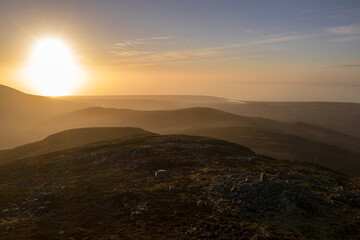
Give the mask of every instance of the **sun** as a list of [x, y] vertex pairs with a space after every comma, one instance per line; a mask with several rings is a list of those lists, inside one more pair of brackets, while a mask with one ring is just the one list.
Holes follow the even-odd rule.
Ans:
[[23, 77], [29, 87], [34, 90], [37, 94], [47, 96], [62, 96], [72, 94], [82, 85], [84, 78], [84, 72], [76, 62], [74, 56], [66, 44], [59, 39], [51, 38], [46, 38], [37, 41], [30, 55], [29, 60], [26, 66], [23, 70]]

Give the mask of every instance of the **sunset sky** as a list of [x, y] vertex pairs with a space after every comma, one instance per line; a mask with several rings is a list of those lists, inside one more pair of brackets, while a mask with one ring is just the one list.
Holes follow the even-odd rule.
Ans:
[[192, 1], [85, 0], [62, 1], [18, 0], [0, 0], [0, 83], [33, 94], [40, 94], [21, 76], [21, 70], [26, 65], [32, 50], [38, 40], [49, 37], [59, 39], [67, 45], [84, 73], [82, 85], [73, 93], [79, 95], [178, 94], [209, 95], [246, 100], [291, 101], [353, 101], [360, 102], [360, 1], [332, 0], [323, 1], [253, 0], [243, 1], [217, 0]]

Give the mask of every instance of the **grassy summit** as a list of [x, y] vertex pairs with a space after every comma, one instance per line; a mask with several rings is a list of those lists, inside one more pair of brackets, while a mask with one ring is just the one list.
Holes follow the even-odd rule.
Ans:
[[[51, 153], [0, 164], [0, 239], [161, 239], [182, 238], [203, 239], [216, 238], [261, 239], [265, 237], [290, 239], [333, 238], [355, 239], [360, 233], [357, 227], [360, 222], [359, 210], [360, 202], [359, 181], [314, 165], [277, 160], [257, 155], [249, 149], [236, 144], [210, 138], [179, 135], [160, 136], [160, 135], [124, 138]], [[168, 170], [169, 178], [156, 180], [154, 172], [160, 169]]]

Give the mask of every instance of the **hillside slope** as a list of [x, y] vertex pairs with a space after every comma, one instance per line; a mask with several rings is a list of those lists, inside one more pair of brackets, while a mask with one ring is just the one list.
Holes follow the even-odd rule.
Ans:
[[321, 102], [244, 102], [240, 104], [236, 103], [216, 103], [210, 106], [211, 107], [236, 114], [246, 116], [267, 118], [279, 121], [296, 122], [304, 122], [312, 125], [319, 126], [342, 133], [360, 138], [360, 125], [358, 124], [360, 121], [360, 103]]
[[244, 116], [267, 118], [272, 120], [292, 122], [303, 122], [329, 129], [342, 133], [355, 136], [360, 138], [360, 127], [358, 123], [360, 120], [360, 103], [332, 102], [268, 102], [240, 101], [222, 98], [203, 96], [181, 96], [171, 95], [167, 96], [145, 95], [131, 96], [95, 96], [73, 97], [73, 96], [61, 98], [69, 101], [85, 103], [95, 106], [100, 106], [110, 108], [122, 108], [138, 110], [170, 110], [193, 107], [205, 107], [212, 108]]
[[[9, 239], [211, 239], [280, 239], [357, 239], [360, 233], [358, 227], [360, 223], [359, 212], [360, 200], [359, 181], [333, 172], [315, 165], [276, 160], [258, 156], [247, 148], [228, 142], [207, 138], [176, 135], [178, 136], [152, 136], [122, 139], [87, 146], [1, 164], [0, 171], [0, 239]], [[169, 178], [158, 179], [152, 174], [159, 169], [167, 169]]]
[[127, 137], [143, 136], [154, 135], [154, 134], [146, 131], [139, 128], [91, 128], [73, 129], [64, 131], [50, 136], [46, 138], [41, 141], [25, 145], [9, 150], [0, 151], [0, 161], [11, 160], [29, 157], [52, 152], [73, 148], [93, 143], [120, 138]]
[[39, 123], [40, 121], [53, 116], [67, 112], [72, 111], [86, 107], [86, 104], [78, 103], [73, 103], [71, 102], [48, 97], [37, 96], [24, 93], [6, 86], [0, 85], [0, 149], [5, 149], [33, 141], [36, 137], [33, 133], [29, 134], [34, 125]]
[[251, 117], [246, 117], [233, 114], [209, 108], [193, 108], [165, 111], [142, 111], [123, 109], [90, 108], [80, 110], [71, 112], [57, 116], [42, 124], [37, 131], [42, 131], [48, 134], [73, 128], [90, 127], [123, 127], [127, 126], [134, 127], [139, 127], [154, 132], [167, 134], [176, 132], [178, 133], [185, 130], [209, 127], [229, 127], [236, 126], [257, 128], [273, 132], [301, 137], [314, 141], [339, 146], [348, 150], [360, 152], [360, 139], [342, 134], [326, 129], [302, 123], [289, 123], [276, 121], [268, 119]]
[[270, 156], [275, 158], [314, 163], [339, 171], [348, 175], [360, 177], [360, 154], [332, 145], [312, 141], [308, 139], [291, 135], [283, 134], [269, 131], [258, 128], [240, 127], [216, 127], [212, 128], [205, 128], [193, 129], [186, 131], [182, 131], [182, 133], [200, 136], [204, 136], [217, 138], [247, 146], [259, 154]]

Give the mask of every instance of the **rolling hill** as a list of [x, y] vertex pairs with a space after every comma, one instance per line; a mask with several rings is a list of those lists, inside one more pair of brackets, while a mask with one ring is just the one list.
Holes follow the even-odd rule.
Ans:
[[171, 110], [194, 107], [203, 107], [212, 108], [244, 116], [265, 118], [279, 121], [292, 122], [301, 122], [329, 129], [349, 135], [360, 137], [360, 127], [358, 123], [360, 120], [360, 103], [332, 102], [265, 102], [243, 101], [234, 100], [217, 97], [201, 96], [174, 96], [138, 95], [131, 95], [129, 96], [108, 96], [66, 97], [60, 98], [70, 101], [84, 103], [94, 106], [110, 108], [121, 108], [137, 110]]
[[180, 133], [184, 131], [201, 128], [220, 127], [230, 127], [234, 126], [260, 128], [267, 131], [296, 136], [306, 138], [312, 141], [334, 145], [353, 151], [360, 151], [360, 142], [358, 138], [350, 136], [326, 129], [302, 123], [295, 123], [281, 122], [262, 118], [248, 117], [241, 116], [209, 108], [194, 108], [165, 111], [142, 111], [123, 109], [116, 109], [98, 108], [94, 107], [79, 110], [59, 115], [39, 125], [38, 129], [47, 133], [57, 132], [68, 129], [86, 127], [100, 127], [104, 126], [109, 127], [122, 127], [126, 126], [133, 127], [139, 127], [157, 133]]
[[93, 107], [59, 115], [42, 124], [40, 129], [45, 133], [60, 131], [66, 129], [84, 127], [97, 127], [104, 126], [108, 127], [123, 126], [138, 127], [161, 134], [172, 134], [170, 133], [210, 136], [242, 144], [262, 153], [273, 157], [300, 161], [315, 162], [353, 176], [360, 176], [360, 142], [358, 138], [322, 128], [303, 123], [294, 123], [282, 122], [261, 118], [245, 117], [209, 108], [194, 108], [165, 111], [142, 111], [122, 109], [110, 109]]
[[296, 161], [316, 163], [321, 165], [341, 172], [351, 176], [360, 177], [360, 154], [332, 145], [315, 142], [305, 138], [290, 135], [267, 131], [259, 128], [239, 127], [215, 127], [213, 128], [208, 128], [188, 130], [182, 133], [194, 135], [211, 137], [237, 143], [246, 146], [250, 148], [259, 154], [261, 154], [279, 159], [295, 160]]
[[[295, 121], [301, 119], [311, 122], [313, 118], [339, 125], [335, 129], [339, 130], [340, 126], [350, 129], [356, 129], [359, 125], [354, 123], [357, 118], [357, 104], [317, 103], [284, 103], [232, 102], [222, 98], [199, 96], [131, 96], [51, 98], [29, 95], [1, 85], [0, 93], [0, 149], [7, 149], [40, 140], [52, 134], [71, 129], [79, 128], [108, 127], [139, 127], [155, 133], [163, 134], [182, 133], [215, 137], [239, 143], [252, 148], [261, 153], [278, 158], [284, 158], [294, 160], [319, 162], [323, 165], [353, 175], [357, 175], [359, 166], [360, 140], [355, 134], [349, 135], [325, 128], [318, 122], [314, 125], [308, 123]], [[241, 116], [211, 108], [197, 107], [182, 109], [149, 111], [95, 107], [83, 108], [90, 105], [100, 103], [110, 105], [125, 106], [127, 103], [134, 107], [150, 108], [157, 106], [161, 108], [200, 105], [207, 105], [235, 112], [242, 112], [246, 115], [257, 115], [262, 114], [273, 118], [278, 117], [288, 122], [284, 122], [258, 117]], [[328, 125], [324, 125], [331, 127], [336, 125]], [[346, 130], [343, 132], [354, 132]]]
[[64, 131], [47, 137], [41, 141], [17, 147], [13, 149], [0, 151], [0, 161], [5, 161], [12, 160], [34, 156], [48, 153], [63, 150], [77, 147], [97, 142], [113, 140], [119, 138], [127, 137], [144, 136], [154, 135], [154, 134], [143, 130], [138, 128], [91, 128], [73, 129]]
[[240, 104], [235, 103], [217, 104], [212, 105], [211, 107], [236, 114], [247, 116], [268, 118], [279, 121], [294, 122], [302, 122], [317, 126], [319, 126], [352, 136], [360, 137], [360, 125], [358, 124], [360, 121], [360, 103], [320, 102], [245, 102]]

